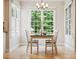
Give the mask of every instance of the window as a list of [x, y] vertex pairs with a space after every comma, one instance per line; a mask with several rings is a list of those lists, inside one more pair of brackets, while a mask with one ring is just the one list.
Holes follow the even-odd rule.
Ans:
[[67, 35], [71, 35], [71, 5], [69, 5], [69, 6], [66, 10], [66, 14], [65, 27], [66, 29], [65, 34]]
[[53, 11], [44, 11], [43, 16], [44, 14], [44, 22], [43, 23], [44, 27], [43, 27], [45, 32], [48, 34], [52, 33], [53, 31]]
[[32, 20], [31, 18], [32, 22], [31, 20], [31, 26], [35, 33], [39, 33], [41, 28], [41, 12], [39, 11], [32, 11]]
[[49, 34], [53, 33], [54, 28], [53, 30], [54, 26], [53, 15], [54, 14], [53, 11], [49, 11], [45, 10], [46, 11], [32, 11], [31, 16], [31, 26], [33, 30], [34, 33], [40, 33], [41, 31], [47, 33], [45, 34]]

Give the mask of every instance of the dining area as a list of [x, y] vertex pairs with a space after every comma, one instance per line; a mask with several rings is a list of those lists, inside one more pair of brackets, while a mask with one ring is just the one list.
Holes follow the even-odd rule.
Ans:
[[[54, 15], [55, 17], [55, 11], [50, 9], [49, 10], [45, 10], [41, 9], [42, 10], [32, 10], [31, 13], [31, 17], [30, 15], [31, 19], [30, 22], [30, 26], [28, 25], [27, 27], [29, 28], [24, 30], [26, 31], [24, 31], [26, 35], [25, 34], [27, 41], [27, 50], [28, 52], [28, 47], [30, 47], [30, 51], [31, 55], [33, 51], [32, 51], [34, 46], [35, 47], [37, 48], [37, 54], [39, 54], [40, 53], [39, 48], [40, 50], [39, 45], [41, 48], [41, 44], [42, 45], [46, 48], [43, 49], [45, 49], [45, 53], [47, 53], [48, 49], [47, 51], [47, 48], [50, 47], [53, 49], [51, 51], [53, 55], [53, 50], [55, 47], [55, 51], [57, 55], [57, 41], [58, 37], [57, 39], [58, 35], [58, 30], [56, 30], [55, 25], [55, 20]], [[41, 43], [42, 41], [42, 44]]]
[[[40, 34], [34, 34], [32, 33], [30, 35], [28, 35], [28, 31], [27, 30], [25, 30], [25, 33], [26, 33], [26, 39], [27, 39], [27, 47], [26, 47], [26, 52], [28, 53], [28, 48], [30, 50], [30, 54], [33, 54], [33, 48], [35, 49], [35, 51], [37, 54], [40, 54], [40, 49], [42, 50], [42, 47], [43, 47], [44, 50], [46, 50], [44, 51], [46, 55], [48, 50], [48, 47], [51, 47], [50, 51], [51, 50], [51, 53], [53, 54], [54, 51], [56, 54], [58, 54], [58, 50], [57, 50], [57, 39], [59, 39], [57, 38], [58, 37], [58, 31], [54, 31], [53, 34], [49, 34], [49, 35], [48, 34], [47, 35], [44, 33], [40, 35]], [[30, 39], [29, 38], [30, 37]], [[44, 45], [42, 46], [42, 45]], [[34, 48], [34, 47], [36, 47]], [[41, 43], [42, 42], [42, 43]], [[39, 47], [40, 47], [40, 48]], [[29, 48], [30, 48], [30, 49]], [[35, 48], [36, 48], [36, 49]]]
[[[4, 59], [75, 59], [75, 43], [76, 39], [74, 38], [76, 38], [75, 31], [75, 0], [4, 0], [4, 15], [5, 13], [4, 17], [5, 21], [3, 21], [3, 28], [4, 32], [3, 30], [4, 36], [3, 34], [4, 46]], [[6, 31], [7, 30], [9, 31]]]

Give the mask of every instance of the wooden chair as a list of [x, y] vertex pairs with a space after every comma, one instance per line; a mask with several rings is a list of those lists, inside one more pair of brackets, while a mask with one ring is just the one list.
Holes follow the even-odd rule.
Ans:
[[[28, 52], [29, 44], [30, 46], [31, 41], [29, 41], [28, 34], [29, 36], [28, 31], [25, 30], [26, 34], [27, 41], [27, 45], [26, 52]], [[32, 44], [36, 44], [34, 45], [37, 46], [37, 54], [39, 50], [39, 47], [38, 40], [32, 40]]]
[[[47, 52], [47, 47], [52, 47], [52, 50], [53, 52], [53, 48], [54, 46], [55, 47], [56, 55], [57, 53], [57, 45], [56, 45], [58, 33], [56, 30], [55, 34], [54, 38], [53, 36], [53, 42], [52, 41], [52, 40], [46, 40], [45, 43], [45, 52]], [[53, 46], [52, 46], [52, 42], [53, 43]]]

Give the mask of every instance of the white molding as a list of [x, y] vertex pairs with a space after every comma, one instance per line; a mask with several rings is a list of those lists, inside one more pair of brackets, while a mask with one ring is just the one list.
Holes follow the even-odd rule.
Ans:
[[[22, 2], [40, 2], [40, 0], [35, 1], [37, 0], [19, 0]], [[44, 2], [52, 2], [56, 1], [57, 2], [61, 2], [65, 0], [49, 0], [51, 1], [47, 0], [44, 0]]]
[[67, 44], [65, 44], [65, 47], [70, 50], [73, 51], [75, 51], [74, 47], [71, 46]]
[[72, 4], [72, 0], [69, 0], [65, 3], [64, 8], [65, 10], [68, 6]]
[[24, 42], [22, 44], [21, 42], [19, 46], [24, 46], [28, 44]]
[[11, 50], [8, 52], [11, 52], [18, 48], [19, 47], [18, 43], [17, 45], [9, 49]]
[[57, 43], [57, 46], [64, 46], [64, 43], [60, 42], [61, 43]]
[[[50, 7], [46, 9], [44, 9], [32, 8], [29, 9], [31, 13], [31, 11], [39, 10], [40, 11], [49, 10], [54, 12], [54, 30], [56, 30], [56, 25], [55, 27], [56, 23], [55, 20], [56, 22], [56, 11], [57, 11], [56, 7]], [[31, 18], [30, 17], [30, 19], [31, 19]]]

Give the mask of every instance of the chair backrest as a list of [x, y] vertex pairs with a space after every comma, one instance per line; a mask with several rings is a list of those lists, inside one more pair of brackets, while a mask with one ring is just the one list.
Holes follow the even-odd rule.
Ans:
[[28, 43], [28, 32], [29, 31], [25, 30], [27, 41]]
[[55, 39], [55, 42], [57, 42], [58, 35], [58, 31], [55, 31], [55, 37], [54, 35]]

